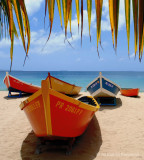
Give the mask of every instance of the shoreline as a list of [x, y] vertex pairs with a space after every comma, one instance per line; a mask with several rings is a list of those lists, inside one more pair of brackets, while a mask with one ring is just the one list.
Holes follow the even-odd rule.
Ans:
[[[20, 110], [19, 105], [24, 100], [28, 97], [16, 98], [7, 98], [8, 91], [0, 91], [0, 149], [1, 150], [0, 159], [9, 160], [42, 160], [46, 160], [47, 158], [57, 160], [67, 159], [72, 160], [98, 160], [117, 159], [121, 160], [125, 159], [130, 160], [137, 160], [144, 159], [144, 153], [143, 155], [144, 145], [144, 119], [143, 117], [144, 113], [144, 109], [143, 105], [144, 101], [144, 95], [141, 91], [138, 98], [131, 97], [124, 97], [119, 93], [116, 98], [117, 102], [117, 106], [102, 106], [98, 112], [97, 111], [95, 115], [84, 134], [80, 138], [74, 146], [71, 155], [65, 157], [65, 152], [61, 150], [54, 150], [45, 152], [39, 155], [34, 154], [37, 142], [37, 138], [32, 131], [31, 127], [24, 112]], [[88, 94], [85, 92], [80, 92], [83, 94]]]

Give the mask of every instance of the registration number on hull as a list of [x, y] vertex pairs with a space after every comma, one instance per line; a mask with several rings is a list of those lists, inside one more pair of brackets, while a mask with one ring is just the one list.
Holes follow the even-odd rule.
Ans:
[[57, 101], [56, 106], [58, 109], [61, 109], [67, 112], [69, 112], [73, 114], [80, 115], [82, 114], [83, 110], [74, 106], [70, 105], [68, 105], [60, 101]]

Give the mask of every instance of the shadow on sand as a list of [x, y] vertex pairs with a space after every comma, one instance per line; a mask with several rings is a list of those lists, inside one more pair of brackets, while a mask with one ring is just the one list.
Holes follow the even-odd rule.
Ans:
[[87, 129], [83, 135], [77, 138], [73, 146], [72, 152], [70, 155], [66, 155], [64, 151], [65, 150], [56, 149], [58, 150], [49, 150], [38, 155], [35, 154], [35, 151], [37, 143], [37, 138], [34, 134], [33, 132], [30, 132], [23, 142], [22, 145], [21, 150], [21, 154], [22, 160], [65, 160], [63, 159], [75, 160], [79, 159], [80, 160], [93, 160], [97, 155], [99, 151], [102, 144], [102, 141], [101, 132], [97, 118], [94, 116]]
[[122, 102], [120, 98], [116, 98], [116, 106], [100, 106], [99, 112], [100, 111], [102, 111], [108, 109], [106, 110], [111, 110], [116, 109], [122, 106]]
[[33, 94], [25, 93], [24, 93], [19, 96], [19, 94], [15, 93], [17, 94], [13, 94], [12, 96], [6, 96], [3, 98], [7, 100], [12, 99], [23, 98], [31, 96]]
[[134, 98], [142, 98], [139, 96], [125, 96], [121, 94], [121, 96], [125, 97]]

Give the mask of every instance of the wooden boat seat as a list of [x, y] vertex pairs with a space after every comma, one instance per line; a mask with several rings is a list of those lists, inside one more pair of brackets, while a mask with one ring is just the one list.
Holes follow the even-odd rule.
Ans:
[[90, 97], [86, 96], [84, 96], [78, 99], [78, 100], [84, 103], [94, 106], [96, 106], [96, 103], [94, 99]]

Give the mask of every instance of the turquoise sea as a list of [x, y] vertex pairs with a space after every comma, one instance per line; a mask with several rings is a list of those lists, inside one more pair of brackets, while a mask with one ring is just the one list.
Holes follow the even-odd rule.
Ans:
[[[140, 88], [140, 92], [144, 92], [144, 72], [140, 72], [124, 71], [104, 71], [103, 70], [102, 75], [111, 80], [117, 84], [122, 88]], [[50, 71], [51, 75], [55, 77], [70, 83], [83, 87], [82, 90], [82, 91], [86, 91], [86, 86], [99, 75], [99, 72], [97, 71]], [[46, 71], [12, 71], [10, 74], [15, 77], [23, 81], [34, 84], [40, 86], [41, 84], [41, 80], [46, 79], [48, 72]], [[5, 85], [3, 82], [4, 76], [5, 78], [6, 71], [0, 71], [0, 91], [7, 90]]]

